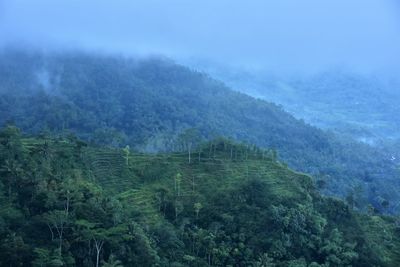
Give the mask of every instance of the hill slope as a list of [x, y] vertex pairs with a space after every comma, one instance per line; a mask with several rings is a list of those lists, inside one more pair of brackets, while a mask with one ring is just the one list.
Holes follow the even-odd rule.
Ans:
[[[204, 74], [195, 72], [164, 59], [154, 59], [134, 60], [111, 56], [103, 56], [78, 53], [51, 54], [45, 55], [39, 53], [7, 51], [1, 55], [0, 65], [0, 123], [13, 122], [27, 132], [36, 133], [46, 130], [55, 133], [66, 131], [72, 131], [85, 140], [116, 146], [124, 146], [128, 144], [142, 151], [172, 151], [182, 146], [178, 135], [187, 128], [198, 128], [200, 138], [209, 139], [220, 135], [274, 149], [279, 152], [279, 157], [297, 170], [312, 174], [322, 180], [319, 184], [328, 184], [322, 189], [327, 193], [342, 196], [348, 195], [355, 186], [362, 187], [368, 200], [377, 208], [381, 208], [382, 198], [390, 201], [388, 211], [394, 211], [400, 198], [399, 185], [394, 165], [389, 156], [375, 149], [362, 144], [344, 141], [295, 119], [276, 105], [235, 92]], [[366, 202], [361, 199], [358, 203]]]
[[226, 67], [213, 63], [195, 63], [187, 62], [197, 69], [203, 70], [222, 80], [229, 86], [244, 93], [282, 105], [285, 109], [296, 117], [320, 128], [332, 130], [339, 134], [346, 135], [366, 143], [375, 144], [380, 140], [400, 138], [400, 122], [398, 116], [399, 110], [398, 103], [400, 99], [400, 83], [397, 79], [389, 78], [385, 75], [358, 74], [341, 70], [334, 70], [313, 74], [275, 76], [264, 71], [252, 72]]
[[393, 218], [358, 214], [341, 201], [320, 196], [314, 188], [310, 177], [290, 170], [274, 159], [273, 153], [223, 140], [203, 144], [190, 164], [186, 153], [143, 154], [119, 149], [92, 147], [75, 139], [23, 138], [15, 128], [10, 127], [0, 131], [0, 164], [1, 168], [0, 191], [0, 264], [6, 266], [94, 266], [96, 262], [105, 261], [103, 265], [115, 263], [119, 260], [125, 266], [318, 266], [399, 266], [400, 235]]

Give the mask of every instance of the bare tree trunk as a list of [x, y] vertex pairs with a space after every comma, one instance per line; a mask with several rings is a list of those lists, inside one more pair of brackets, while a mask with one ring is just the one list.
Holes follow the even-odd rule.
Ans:
[[105, 241], [97, 241], [95, 238], [94, 242], [95, 240], [96, 254], [96, 267], [99, 267], [99, 259], [100, 253], [102, 249], [104, 242]]
[[64, 225], [62, 221], [60, 224], [60, 226], [55, 225], [56, 230], [58, 235], [59, 241], [59, 254], [61, 257], [62, 253], [62, 249], [63, 237]]
[[60, 239], [59, 246], [60, 256], [62, 254], [62, 250], [63, 236], [63, 229], [64, 231], [63, 227], [62, 227], [60, 235]]
[[188, 161], [189, 159], [189, 165], [191, 162], [191, 148], [192, 144], [189, 144], [188, 147], [188, 152], [189, 156]]
[[48, 223], [47, 225], [51, 233], [51, 241], [55, 240], [54, 239], [54, 233], [50, 225]]

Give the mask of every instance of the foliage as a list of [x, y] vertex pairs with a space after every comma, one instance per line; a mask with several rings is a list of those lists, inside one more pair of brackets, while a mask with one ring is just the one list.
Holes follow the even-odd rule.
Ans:
[[[7, 127], [0, 132], [0, 164], [2, 171], [0, 178], [0, 266], [275, 266], [399, 266], [400, 235], [394, 218], [357, 213], [340, 200], [323, 197], [317, 192], [309, 176], [291, 171], [276, 159], [271, 151], [222, 139], [198, 145], [190, 162], [186, 152], [146, 154], [120, 149], [89, 146], [75, 138], [23, 137], [15, 127]], [[107, 171], [100, 166], [107, 166]]]
[[[137, 60], [120, 57], [80, 53], [43, 54], [33, 51], [5, 50], [0, 56], [0, 124], [14, 123], [28, 133], [45, 133], [56, 135], [71, 131], [88, 142], [117, 147], [129, 145], [131, 149], [150, 152], [171, 151], [187, 151], [189, 163], [196, 157], [192, 152], [202, 139], [212, 140], [217, 136], [223, 136], [265, 148], [273, 148], [278, 152], [279, 158], [296, 170], [308, 173], [316, 177], [323, 193], [344, 198], [358, 185], [364, 185], [363, 196], [367, 201], [365, 205], [356, 208], [365, 210], [367, 203], [379, 210], [394, 214], [400, 198], [400, 193], [394, 189], [400, 186], [395, 163], [389, 159], [393, 156], [381, 150], [324, 132], [295, 119], [276, 105], [235, 92], [203, 73], [196, 72], [165, 59], [157, 58]], [[9, 162], [10, 171], [17, 171], [18, 167]], [[381, 207], [382, 199], [387, 200], [388, 207]], [[5, 186], [12, 185], [13, 181], [9, 179]], [[129, 156], [129, 149], [124, 153]]]

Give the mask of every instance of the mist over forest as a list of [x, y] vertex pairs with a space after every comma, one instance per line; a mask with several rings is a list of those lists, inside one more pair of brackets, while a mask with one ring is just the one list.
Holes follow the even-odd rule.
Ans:
[[68, 0], [0, 0], [0, 266], [183, 266], [326, 267], [371, 266], [396, 267], [400, 265], [400, 100], [400, 5], [394, 0], [347, 0], [212, 1], [154, 0], [144, 1]]

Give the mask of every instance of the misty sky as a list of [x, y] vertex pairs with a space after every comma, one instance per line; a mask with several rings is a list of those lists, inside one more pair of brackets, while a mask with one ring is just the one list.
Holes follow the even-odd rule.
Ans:
[[5, 45], [25, 44], [57, 49], [61, 47], [93, 49], [136, 54], [162, 54], [175, 58], [200, 58], [233, 65], [267, 69], [296, 71], [307, 70], [311, 71], [340, 66], [364, 71], [385, 70], [398, 71], [400, 63], [400, 1], [391, 0], [187, 0], [51, 0], [0, 0], [0, 44]]

